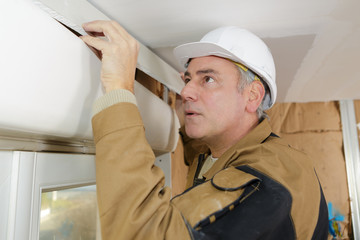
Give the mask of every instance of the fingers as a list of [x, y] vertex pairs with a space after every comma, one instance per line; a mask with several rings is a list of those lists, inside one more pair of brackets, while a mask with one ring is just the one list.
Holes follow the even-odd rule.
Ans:
[[88, 35], [86, 36], [81, 36], [80, 38], [88, 45], [100, 51], [102, 51], [106, 48], [107, 42], [99, 38], [93, 37]]
[[[101, 79], [106, 92], [116, 89], [123, 88], [132, 91], [135, 77], [135, 72], [139, 47], [138, 42], [117, 23], [113, 21], [103, 21], [99, 20], [83, 24], [84, 30], [90, 34], [82, 37], [81, 38], [87, 45], [96, 50], [95, 52], [102, 61]], [[99, 38], [99, 36], [104, 36], [107, 38]]]
[[[99, 20], [91, 22], [82, 24], [84, 29], [90, 35], [81, 37], [87, 44], [101, 51], [105, 49], [107, 45], [107, 42], [116, 44], [121, 45], [126, 45], [134, 50], [139, 48], [137, 41], [122, 27], [117, 22], [113, 21], [107, 21]], [[106, 42], [105, 39], [96, 38], [100, 36], [104, 36], [108, 39]]]
[[84, 30], [94, 36], [106, 36], [111, 43], [114, 40], [126, 39], [130, 39], [132, 38], [127, 32], [121, 25], [114, 21], [108, 21], [98, 20], [96, 21], [95, 21], [83, 24], [83, 26]]

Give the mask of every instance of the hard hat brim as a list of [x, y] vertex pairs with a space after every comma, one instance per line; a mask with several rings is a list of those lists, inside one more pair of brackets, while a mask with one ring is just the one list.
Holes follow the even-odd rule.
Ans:
[[194, 58], [208, 56], [216, 56], [224, 58], [227, 58], [240, 63], [244, 64], [243, 62], [230, 52], [225, 49], [222, 47], [214, 43], [206, 42], [194, 42], [185, 44], [179, 46], [174, 49], [174, 54], [180, 63], [182, 68], [184, 69], [181, 70], [185, 70], [186, 68], [185, 66], [189, 60], [189, 59]]

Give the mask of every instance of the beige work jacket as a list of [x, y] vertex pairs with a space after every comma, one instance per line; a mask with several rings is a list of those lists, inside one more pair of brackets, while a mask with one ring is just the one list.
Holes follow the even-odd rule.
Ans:
[[[270, 136], [271, 132], [270, 126], [266, 120], [261, 123], [250, 133], [224, 153], [204, 176], [208, 181], [178, 196], [171, 200], [171, 190], [164, 186], [164, 174], [158, 167], [154, 166], [155, 156], [145, 138], [144, 127], [136, 105], [129, 103], [118, 103], [101, 111], [93, 119], [93, 129], [96, 146], [96, 171], [98, 202], [103, 240], [114, 239], [196, 239], [196, 232], [207, 231], [206, 226], [220, 220], [225, 219], [227, 212], [236, 209], [249, 199], [256, 196], [262, 181], [261, 175], [280, 185], [290, 193], [291, 202], [288, 216], [294, 229], [295, 239], [311, 239], [318, 224], [321, 195], [321, 190], [311, 161], [302, 153], [293, 149], [278, 138]], [[197, 159], [192, 164], [188, 178], [189, 186], [193, 179], [196, 171]], [[250, 169], [261, 174], [254, 174], [245, 170]], [[237, 167], [247, 167], [240, 171]]]

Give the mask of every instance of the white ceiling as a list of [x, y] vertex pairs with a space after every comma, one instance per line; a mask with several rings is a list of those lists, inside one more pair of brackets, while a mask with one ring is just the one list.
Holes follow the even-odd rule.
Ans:
[[322, 101], [345, 99], [360, 99], [360, 0], [304, 0], [300, 1], [288, 0], [224, 0], [220, 1], [198, 0], [184, 0], [180, 1], [168, 0], [88, 0], [94, 5], [111, 18], [119, 22], [136, 38], [155, 52], [176, 69], [180, 69], [172, 55], [172, 49], [179, 44], [198, 40], [207, 32], [217, 27], [228, 25], [237, 25], [248, 29], [263, 39], [269, 46], [274, 56], [277, 69], [278, 101], [287, 102]]

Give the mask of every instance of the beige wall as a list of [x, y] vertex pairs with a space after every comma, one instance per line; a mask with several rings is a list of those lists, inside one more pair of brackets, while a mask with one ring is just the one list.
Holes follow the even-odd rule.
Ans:
[[347, 239], [350, 222], [350, 212], [345, 162], [343, 150], [343, 142], [339, 106], [338, 102], [322, 102], [320, 103], [277, 103], [268, 113], [270, 117], [270, 122], [273, 127], [273, 131], [288, 141], [290, 145], [306, 153], [312, 158], [326, 198], [327, 202], [332, 202], [334, 208], [347, 218], [345, 222], [341, 223], [341, 227], [344, 232], [344, 239]]

